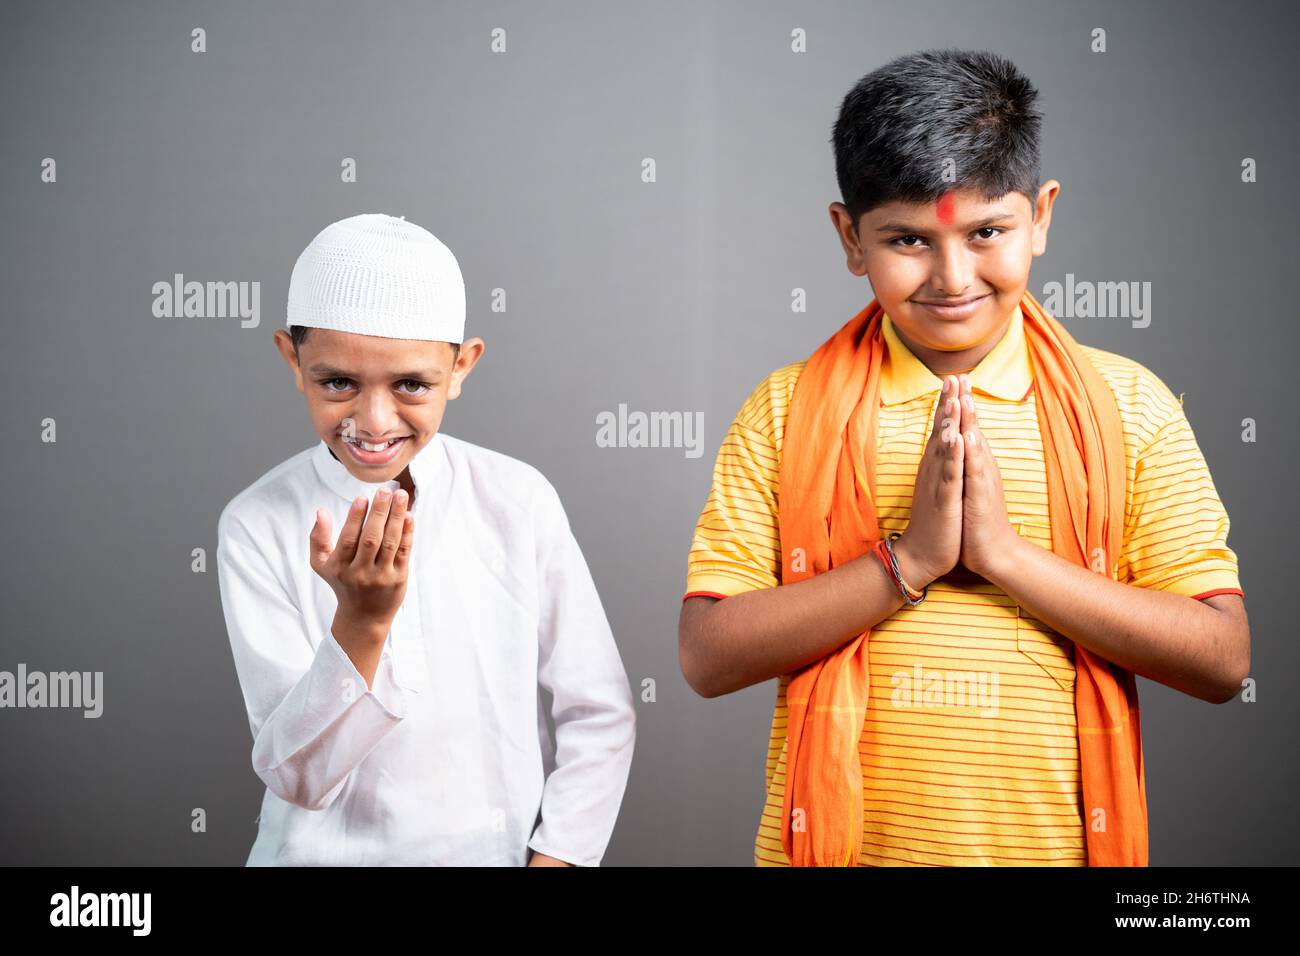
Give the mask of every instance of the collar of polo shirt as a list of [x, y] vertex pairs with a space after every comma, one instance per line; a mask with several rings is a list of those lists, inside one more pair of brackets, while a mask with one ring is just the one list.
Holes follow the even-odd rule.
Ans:
[[[999, 342], [969, 374], [972, 388], [1005, 400], [1019, 402], [1025, 399], [1032, 384], [1032, 370], [1023, 328], [1023, 313], [1017, 308], [1008, 327]], [[881, 377], [881, 400], [884, 405], [894, 405], [940, 389], [943, 381], [927, 368], [899, 338], [887, 313], [882, 321], [887, 350]]]
[[[370, 500], [379, 489], [397, 490], [400, 484], [395, 480], [374, 483], [362, 481], [353, 475], [335, 456], [327, 443], [322, 439], [313, 451], [312, 459], [317, 473], [324, 484], [345, 499], [351, 501], [361, 495]], [[432, 493], [447, 483], [441, 480], [449, 471], [447, 453], [441, 433], [437, 433], [413, 458], [408, 465], [415, 488], [415, 498], [410, 510], [416, 514], [426, 497], [442, 497]]]

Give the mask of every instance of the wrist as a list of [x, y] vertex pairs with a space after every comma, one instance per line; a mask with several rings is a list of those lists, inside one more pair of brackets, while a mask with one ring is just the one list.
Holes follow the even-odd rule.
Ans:
[[1024, 548], [1042, 548], [1014, 532], [1005, 539], [1004, 544], [995, 550], [993, 559], [990, 565], [982, 574], [984, 578], [1008, 594], [1007, 583], [1012, 575], [1023, 566], [1026, 559]]
[[892, 547], [899, 567], [899, 571], [906, 584], [915, 591], [920, 591], [934, 581], [937, 577], [913, 554], [904, 531], [904, 535], [893, 542]]
[[391, 627], [390, 622], [370, 617], [358, 616], [339, 610], [335, 615], [332, 626], [332, 634], [342, 643], [352, 643], [369, 645], [382, 644], [386, 641]]

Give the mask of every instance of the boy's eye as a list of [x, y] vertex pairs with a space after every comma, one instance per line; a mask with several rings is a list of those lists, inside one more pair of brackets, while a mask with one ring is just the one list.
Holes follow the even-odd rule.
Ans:
[[[890, 241], [890, 244], [905, 248], [916, 248], [918, 246], [905, 241], [914, 239], [921, 243], [925, 241], [918, 236], [911, 234], [898, 237]], [[983, 227], [972, 234], [981, 238], [988, 239], [994, 238], [994, 236], [984, 236], [983, 233], [990, 233], [1001, 234], [1004, 230], [999, 227]]]
[[[398, 383], [398, 387], [402, 394], [411, 395], [423, 395], [430, 387], [426, 383], [408, 379]], [[352, 384], [350, 379], [339, 377], [319, 380], [325, 390], [331, 392], [340, 392], [348, 390]]]

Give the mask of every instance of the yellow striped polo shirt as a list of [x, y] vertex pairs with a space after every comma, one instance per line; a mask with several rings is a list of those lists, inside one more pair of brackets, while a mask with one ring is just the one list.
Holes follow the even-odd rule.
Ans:
[[[1073, 644], [1020, 608], [1004, 591], [969, 573], [935, 580], [922, 606], [900, 608], [870, 630], [871, 690], [860, 743], [864, 788], [862, 865], [1087, 865], [1075, 716]], [[1219, 593], [1241, 593], [1236, 555], [1227, 547], [1229, 520], [1180, 402], [1154, 373], [1131, 359], [1088, 346], [1081, 347], [1114, 392], [1123, 423], [1127, 468], [1125, 519], [1119, 581], [1201, 599]], [[714, 466], [713, 485], [694, 532], [685, 594], [724, 597], [780, 584], [779, 469], [786, 412], [805, 360], [775, 370], [749, 395], [724, 438]], [[982, 431], [1001, 471], [1009, 519], [1023, 537], [1051, 549], [1046, 476], [1022, 314], [1017, 309], [998, 343], [970, 373]], [[915, 477], [943, 383], [901, 341], [885, 315], [875, 497], [882, 532], [903, 531], [908, 523]], [[755, 844], [756, 865], [788, 865], [779, 836], [785, 781], [788, 674], [779, 678], [766, 767], [766, 799]]]

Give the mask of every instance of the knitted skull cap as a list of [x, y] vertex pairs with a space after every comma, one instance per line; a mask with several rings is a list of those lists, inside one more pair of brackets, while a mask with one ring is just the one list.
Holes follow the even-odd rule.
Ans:
[[448, 247], [431, 233], [416, 224], [384, 214], [361, 214], [332, 223], [317, 234], [296, 261], [289, 284], [286, 324], [383, 337], [463, 343], [466, 310], [464, 282], [457, 260]]

